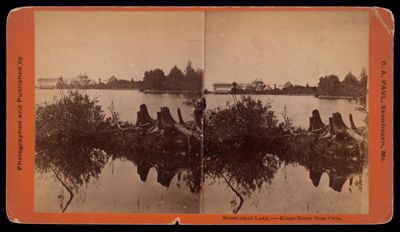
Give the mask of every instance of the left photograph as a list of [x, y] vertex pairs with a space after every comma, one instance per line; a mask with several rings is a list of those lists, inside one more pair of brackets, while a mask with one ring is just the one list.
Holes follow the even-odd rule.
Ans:
[[201, 213], [200, 204], [203, 114], [206, 103], [201, 91], [203, 86], [204, 42], [204, 12], [189, 12], [69, 11], [35, 11], [35, 155], [34, 212], [96, 212], [137, 213]]

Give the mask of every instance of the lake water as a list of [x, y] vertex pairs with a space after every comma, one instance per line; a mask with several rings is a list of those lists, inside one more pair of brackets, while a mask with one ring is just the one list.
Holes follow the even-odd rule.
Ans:
[[[141, 181], [137, 172], [137, 167], [129, 161], [115, 160], [104, 167], [98, 179], [92, 180], [86, 185], [82, 187], [69, 206], [66, 212], [111, 212], [146, 213], [232, 213], [232, 205], [235, 195], [222, 180], [218, 180], [214, 183], [206, 179], [200, 194], [191, 192], [189, 188], [175, 175], [169, 187], [164, 187], [157, 182], [157, 173], [155, 169], [151, 169], [145, 182]], [[349, 179], [345, 182], [340, 192], [334, 190], [329, 186], [330, 178], [328, 173], [323, 173], [317, 186], [313, 185], [309, 172], [305, 167], [298, 165], [282, 165], [277, 171], [270, 184], [254, 192], [250, 198], [245, 200], [239, 213], [368, 213], [368, 168], [364, 168], [361, 174], [354, 175], [351, 184]], [[323, 123], [328, 124], [328, 118], [335, 112], [340, 112], [346, 125], [350, 125], [348, 118], [350, 112], [353, 116], [356, 126], [366, 126], [366, 113], [358, 110], [358, 103], [350, 100], [331, 100], [319, 99], [312, 96], [296, 96], [256, 95], [262, 102], [270, 102], [279, 120], [283, 120], [281, 114], [285, 107], [295, 126], [308, 128], [309, 118], [313, 109], [319, 109]], [[177, 119], [177, 108], [181, 109], [184, 120], [193, 120], [192, 109], [183, 103], [184, 97], [172, 94], [148, 94], [130, 90], [80, 90], [91, 98], [96, 98], [106, 114], [110, 114], [107, 108], [112, 104], [122, 120], [134, 123], [140, 104], [146, 104], [152, 118], [156, 118], [156, 113], [162, 106], [168, 106], [173, 117]], [[60, 182], [49, 174], [35, 174], [35, 211], [44, 212], [60, 212], [59, 199], [60, 195], [67, 197], [68, 193], [63, 188]], [[52, 90], [36, 89], [35, 100], [37, 104], [53, 101], [62, 94], [62, 90]], [[218, 95], [206, 94], [207, 108], [223, 107], [227, 101], [233, 102], [232, 95]]]

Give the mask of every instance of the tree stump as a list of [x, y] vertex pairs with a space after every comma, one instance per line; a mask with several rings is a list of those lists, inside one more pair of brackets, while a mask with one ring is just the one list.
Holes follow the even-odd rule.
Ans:
[[160, 116], [160, 122], [162, 126], [162, 127], [169, 126], [173, 126], [171, 125], [176, 124], [176, 122], [173, 118], [168, 107], [161, 107]]
[[322, 121], [318, 110], [316, 109], [315, 108], [312, 112], [312, 116], [309, 119], [309, 131], [313, 131], [322, 129], [326, 127], [324, 123]]
[[334, 113], [333, 114], [333, 126], [335, 130], [339, 131], [343, 131], [347, 129], [349, 129], [345, 124], [342, 118], [340, 113], [338, 112]]
[[329, 120], [331, 129], [334, 134], [343, 134], [352, 139], [358, 142], [362, 142], [365, 140], [364, 137], [359, 134], [354, 130], [347, 127], [343, 121], [343, 120], [340, 113], [336, 112], [337, 113], [333, 113], [332, 117]]
[[198, 129], [202, 130], [202, 110], [200, 109], [195, 109], [194, 112], [194, 118], [196, 126]]
[[145, 104], [141, 104], [140, 107], [140, 111], [137, 112], [137, 117], [136, 126], [145, 126], [153, 124], [155, 120], [153, 120], [150, 116], [148, 112], [147, 107]]
[[354, 123], [352, 114], [350, 112], [349, 117], [350, 122], [351, 126], [351, 129], [356, 130], [357, 130], [357, 128]]
[[177, 112], [180, 125], [181, 124], [185, 124], [185, 123], [182, 117], [181, 112], [179, 107], [177, 110]]

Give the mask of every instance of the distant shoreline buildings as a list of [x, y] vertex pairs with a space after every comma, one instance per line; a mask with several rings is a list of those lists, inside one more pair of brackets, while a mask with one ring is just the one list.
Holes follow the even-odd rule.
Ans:
[[[98, 81], [91, 79], [85, 74], [80, 74], [75, 78], [66, 78], [62, 77], [56, 78], [38, 78], [35, 88], [44, 89], [118, 89], [116, 90], [126, 89], [139, 90], [145, 93], [185, 93], [200, 92], [203, 81], [203, 75], [201, 70], [194, 71], [189, 62], [186, 71], [182, 72], [175, 65], [167, 76], [163, 71], [158, 69], [146, 71], [142, 81], [119, 79], [113, 76], [106, 80], [97, 79]], [[216, 94], [258, 94], [281, 95], [311, 95], [323, 98], [364, 98], [367, 94], [367, 75], [364, 69], [358, 78], [350, 72], [341, 80], [336, 75], [320, 76], [318, 86], [311, 86], [293, 85], [289, 80], [281, 85], [271, 84], [266, 84], [260, 79], [256, 79], [250, 83], [214, 83], [212, 92], [204, 88], [203, 94], [213, 93]]]
[[58, 78], [38, 78], [37, 82], [37, 86], [40, 88], [45, 89], [51, 89], [59, 87], [61, 85], [71, 85], [78, 86], [78, 85], [82, 86], [86, 86], [90, 84], [95, 84], [95, 82], [94, 81], [89, 79], [89, 77], [85, 74], [80, 74], [75, 78], [65, 78], [61, 76]]
[[299, 92], [306, 94], [313, 94], [317, 87], [302, 86], [298, 85], [294, 85], [288, 81], [282, 85], [276, 86], [276, 84], [272, 85], [266, 84], [260, 79], [256, 79], [250, 83], [235, 83], [237, 82], [229, 83], [213, 83], [213, 92], [216, 94], [229, 94], [234, 91], [237, 93], [248, 93], [261, 94], [272, 93], [280, 94], [290, 92], [295, 89]]
[[86, 74], [80, 74], [75, 78], [64, 78], [62, 75], [58, 78], [38, 78], [37, 80], [36, 87], [40, 89], [138, 89], [141, 87], [142, 81], [134, 81], [132, 78], [130, 81], [126, 80], [118, 80], [115, 76], [111, 76], [108, 80], [102, 80], [99, 78], [97, 82], [93, 79], [90, 79]]
[[[279, 85], [273, 84], [273, 86], [264, 83], [261, 79], [257, 81], [257, 79], [250, 83], [213, 83], [213, 93], [216, 94], [258, 94], [281, 95], [312, 95], [320, 98], [331, 99], [335, 99], [339, 98], [343, 99], [364, 98], [367, 96], [367, 84], [368, 76], [365, 69], [363, 69], [358, 77], [349, 72], [341, 81], [338, 76], [333, 74], [325, 76], [321, 76], [317, 86], [309, 86], [307, 83], [306, 86], [298, 85], [293, 85], [290, 81], [286, 81], [283, 85]], [[212, 93], [208, 90], [204, 90], [204, 93]]]

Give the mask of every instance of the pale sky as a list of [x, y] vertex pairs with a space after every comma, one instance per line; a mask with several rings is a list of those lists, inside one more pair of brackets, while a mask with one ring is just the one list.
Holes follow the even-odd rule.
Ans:
[[108, 79], [113, 75], [119, 79], [128, 79], [141, 80], [146, 70], [161, 68], [167, 74], [174, 65], [183, 70], [188, 60], [192, 61], [193, 68], [203, 68], [204, 12], [75, 12], [69, 11], [59, 12], [43, 11], [35, 13], [35, 45], [36, 78], [56, 78], [60, 76], [68, 78], [76, 77], [81, 73], [86, 73], [91, 79]]
[[320, 76], [335, 74], [341, 79], [350, 71], [357, 76], [361, 73], [362, 67], [368, 68], [368, 53], [369, 23], [368, 12], [278, 12], [206, 12], [205, 55], [205, 87], [211, 90], [213, 82], [251, 82], [256, 78], [261, 79], [267, 84], [275, 84], [280, 85], [288, 81], [294, 84], [304, 84], [317, 85]]
[[120, 79], [129, 79], [141, 80], [146, 70], [161, 68], [167, 74], [175, 64], [183, 70], [188, 60], [192, 61], [194, 67], [205, 69], [205, 88], [211, 89], [214, 82], [249, 82], [260, 78], [267, 84], [281, 85], [287, 81], [297, 84], [317, 85], [320, 76], [335, 74], [342, 78], [350, 71], [358, 77], [363, 67], [368, 68], [368, 32], [369, 23], [368, 12], [205, 12], [105, 12], [41, 11], [35, 13], [35, 48], [36, 78], [55, 78], [60, 76], [71, 78], [83, 73], [96, 80], [100, 78], [104, 80], [113, 75]]

